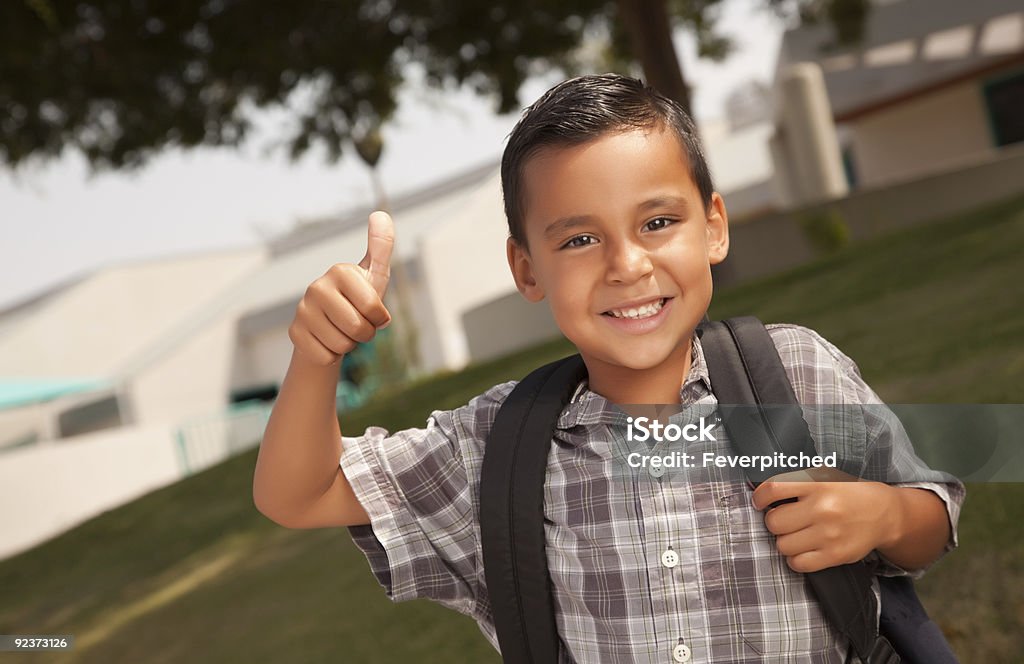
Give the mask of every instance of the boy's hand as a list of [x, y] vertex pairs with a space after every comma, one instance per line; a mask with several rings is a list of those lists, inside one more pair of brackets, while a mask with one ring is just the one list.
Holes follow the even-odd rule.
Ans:
[[322, 366], [334, 365], [360, 342], [364, 343], [373, 339], [377, 330], [387, 326], [392, 318], [382, 302], [389, 281], [391, 256], [394, 243], [394, 228], [392, 219], [386, 212], [376, 211], [369, 216], [367, 252], [358, 264], [335, 264], [322, 276], [309, 285], [297, 308], [295, 317], [289, 329], [289, 337], [299, 353], [315, 364]]
[[895, 488], [882, 483], [864, 481], [833, 469], [813, 469], [780, 474], [759, 485], [753, 494], [753, 506], [762, 511], [780, 500], [797, 499], [767, 510], [764, 521], [769, 531], [777, 536], [776, 546], [794, 572], [806, 573], [861, 560], [872, 550], [889, 545], [895, 537]]

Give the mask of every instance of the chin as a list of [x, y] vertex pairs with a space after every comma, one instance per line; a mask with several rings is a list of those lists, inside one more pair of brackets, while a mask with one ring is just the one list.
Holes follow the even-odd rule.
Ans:
[[627, 354], [615, 353], [603, 360], [608, 364], [636, 371], [644, 371], [654, 369], [660, 366], [672, 356], [672, 350], [661, 352], [647, 352]]

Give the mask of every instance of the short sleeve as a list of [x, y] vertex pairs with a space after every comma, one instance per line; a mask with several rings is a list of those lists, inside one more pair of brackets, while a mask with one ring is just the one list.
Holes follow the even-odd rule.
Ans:
[[907, 575], [918, 579], [937, 560], [958, 546], [958, 520], [966, 492], [963, 483], [948, 473], [931, 469], [915, 454], [912, 443], [899, 419], [863, 379], [855, 362], [813, 330], [793, 325], [768, 326], [801, 403], [827, 404], [834, 410], [843, 412], [842, 420], [852, 413], [858, 413], [856, 426], [844, 426], [840, 430], [857, 432], [856, 437], [864, 436], [862, 441], [851, 441], [863, 454], [858, 475], [866, 479], [882, 481], [896, 487], [925, 489], [931, 491], [943, 502], [950, 525], [950, 534], [941, 556], [923, 569], [908, 570], [894, 564], [875, 550], [868, 557], [868, 562], [877, 564], [876, 574], [883, 576]]
[[482, 568], [480, 561], [478, 484], [483, 445], [496, 412], [513, 384], [506, 382], [471, 400], [466, 406], [450, 411], [433, 411], [424, 428], [403, 430], [392, 434], [383, 428], [371, 426], [359, 437], [342, 437], [343, 452], [338, 463], [368, 515], [371, 524], [347, 528], [355, 544], [366, 556], [373, 574], [393, 602], [426, 597], [463, 614], [475, 614]]

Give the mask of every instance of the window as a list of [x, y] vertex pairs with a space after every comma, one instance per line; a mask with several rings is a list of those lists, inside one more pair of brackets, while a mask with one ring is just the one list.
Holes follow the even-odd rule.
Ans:
[[1024, 141], [1024, 72], [1017, 72], [1008, 76], [992, 80], [984, 85], [983, 92], [995, 143], [998, 147]]

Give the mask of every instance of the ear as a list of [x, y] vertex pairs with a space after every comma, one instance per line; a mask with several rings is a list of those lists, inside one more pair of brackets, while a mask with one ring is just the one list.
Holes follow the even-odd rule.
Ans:
[[707, 213], [707, 237], [709, 262], [713, 265], [721, 263], [727, 256], [729, 248], [729, 233], [727, 213], [723, 199], [718, 192], [713, 192], [711, 203]]
[[511, 237], [507, 241], [507, 255], [510, 269], [518, 289], [529, 302], [540, 302], [544, 297], [543, 290], [534, 277], [532, 263], [528, 251]]

